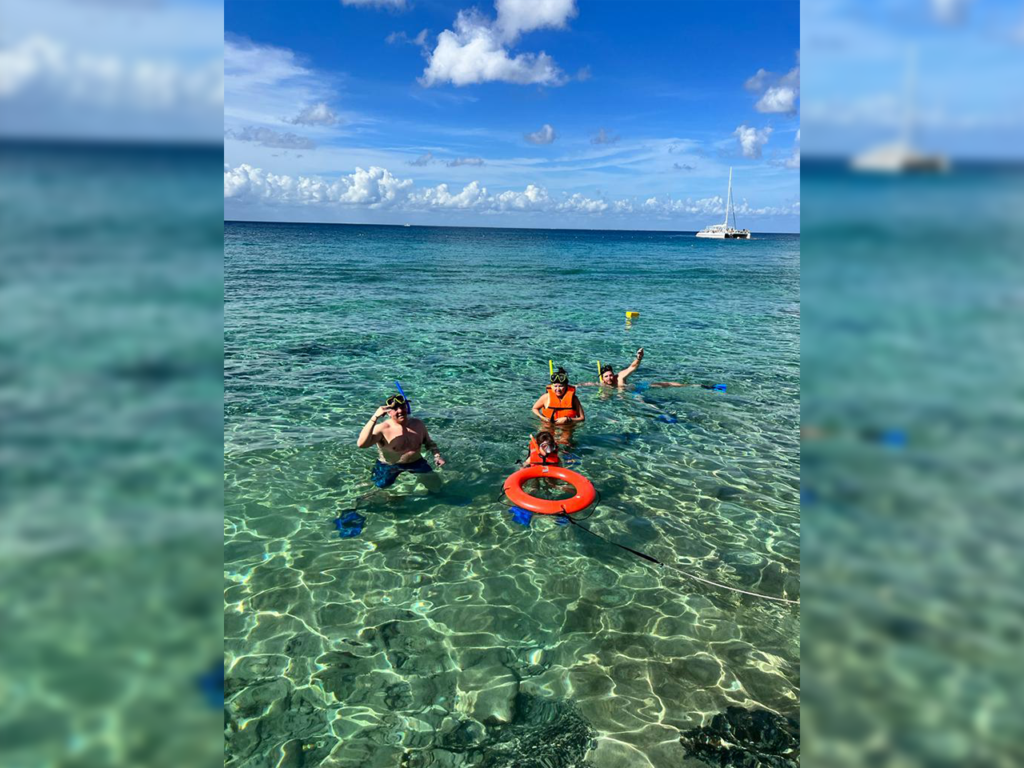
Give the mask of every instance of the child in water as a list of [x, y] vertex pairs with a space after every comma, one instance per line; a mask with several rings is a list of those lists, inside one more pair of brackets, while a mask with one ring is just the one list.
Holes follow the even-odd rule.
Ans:
[[552, 433], [548, 431], [540, 431], [530, 439], [529, 457], [524, 461], [524, 466], [546, 465], [551, 466], [560, 466], [561, 462], [556, 442]]

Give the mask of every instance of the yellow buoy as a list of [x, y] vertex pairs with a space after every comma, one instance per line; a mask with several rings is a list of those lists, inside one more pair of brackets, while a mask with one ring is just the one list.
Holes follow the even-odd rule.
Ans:
[[634, 319], [639, 317], [641, 313], [638, 312], [626, 311], [625, 316], [626, 314], [626, 318], [630, 319]]

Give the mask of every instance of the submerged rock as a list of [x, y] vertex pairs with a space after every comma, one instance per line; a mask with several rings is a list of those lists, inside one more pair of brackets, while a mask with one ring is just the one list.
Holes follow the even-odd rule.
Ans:
[[794, 721], [766, 710], [747, 710], [737, 707], [728, 707], [726, 712], [715, 715], [709, 725], [692, 729], [682, 734], [680, 741], [688, 756], [699, 759], [711, 765], [732, 768], [799, 768], [799, 725]]
[[[514, 696], [510, 722], [482, 725], [474, 721], [466, 721], [449, 731], [435, 746], [434, 751], [453, 755], [462, 754], [472, 764], [481, 768], [588, 768], [587, 754], [594, 747], [596, 734], [574, 704], [568, 701], [543, 699], [520, 692]], [[431, 764], [431, 757], [425, 753], [408, 753], [402, 766], [414, 768]]]

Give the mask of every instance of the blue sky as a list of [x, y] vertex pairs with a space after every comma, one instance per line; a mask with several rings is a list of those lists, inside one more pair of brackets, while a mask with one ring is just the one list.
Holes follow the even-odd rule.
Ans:
[[807, 155], [847, 156], [879, 144], [892, 142], [899, 134], [904, 115], [909, 71], [914, 71], [915, 143], [924, 150], [944, 152], [956, 158], [1024, 160], [1024, 145], [1020, 140], [1024, 127], [1024, 3], [1015, 0], [810, 0], [802, 8], [804, 82], [802, 90], [803, 148]]
[[799, 231], [799, 4], [795, 2], [579, 2], [575, 0], [497, 0], [493, 3], [349, 0], [325, 2], [229, 2], [225, 6], [225, 216], [241, 219], [508, 226], [620, 228], [694, 230], [721, 219], [729, 167], [734, 166], [738, 223], [755, 231]]

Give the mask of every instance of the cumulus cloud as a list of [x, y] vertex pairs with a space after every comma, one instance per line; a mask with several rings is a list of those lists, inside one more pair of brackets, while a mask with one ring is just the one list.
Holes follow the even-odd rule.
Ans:
[[599, 130], [598, 134], [591, 139], [591, 144], [613, 144], [619, 141], [621, 137], [617, 135], [612, 136], [612, 135], [608, 133], [604, 127]]
[[279, 204], [303, 204], [330, 203], [367, 206], [374, 209], [391, 207], [406, 198], [414, 182], [395, 178], [387, 169], [372, 167], [368, 169], [356, 168], [355, 172], [332, 183], [318, 178], [281, 176], [265, 172], [246, 163], [232, 169], [224, 169], [224, 198]]
[[796, 110], [797, 89], [783, 86], [775, 86], [768, 89], [755, 106], [756, 110], [763, 113], [771, 113], [794, 114]]
[[[719, 216], [725, 214], [725, 199], [719, 195], [695, 200], [690, 198], [684, 199], [661, 198], [655, 197], [649, 198], [641, 204], [634, 206], [632, 212], [642, 212], [661, 217], [676, 217], [684, 215]], [[751, 207], [745, 199], [738, 203], [734, 201], [734, 210], [740, 216], [754, 217], [795, 215], [799, 212], [799, 202], [786, 206], [767, 206], [759, 208]]]
[[791, 115], [796, 113], [799, 94], [799, 85], [800, 69], [798, 65], [782, 76], [761, 68], [744, 83], [744, 88], [751, 93], [760, 94], [760, 98], [755, 104], [755, 109], [762, 113]]
[[425, 166], [432, 162], [434, 158], [432, 152], [428, 152], [422, 155], [415, 160], [409, 161], [409, 165], [416, 166]]
[[218, 60], [189, 69], [175, 62], [143, 59], [129, 60], [112, 54], [73, 50], [63, 43], [42, 35], [33, 35], [9, 47], [0, 48], [0, 98], [7, 99], [23, 94], [31, 94], [41, 98], [108, 108], [154, 111], [206, 109], [223, 105], [223, 67]]
[[[383, 168], [357, 169], [354, 173], [330, 182], [319, 178], [280, 176], [246, 164], [234, 168], [224, 165], [224, 197], [230, 200], [271, 205], [327, 205], [360, 206], [406, 211], [457, 210], [487, 213], [535, 212], [585, 215], [645, 213], [666, 219], [686, 215], [720, 215], [724, 212], [725, 200], [719, 196], [695, 200], [651, 197], [641, 202], [629, 199], [611, 200], [589, 197], [581, 193], [552, 195], [542, 186], [528, 183], [525, 188], [492, 193], [478, 181], [472, 181], [456, 192], [446, 183], [415, 190], [412, 181], [399, 179]], [[784, 207], [751, 208], [745, 200], [736, 205], [737, 214], [749, 216], [790, 215], [798, 212], [799, 203]]]
[[312, 149], [316, 146], [314, 142], [308, 138], [299, 136], [293, 133], [282, 133], [266, 127], [258, 127], [248, 126], [240, 130], [225, 130], [225, 136], [242, 142], [253, 142], [266, 147], [289, 149]]
[[578, 12], [574, 0], [497, 0], [495, 4], [497, 11], [496, 27], [500, 30], [506, 42], [513, 42], [523, 33], [543, 28], [565, 29], [569, 19], [574, 18]]
[[446, 163], [447, 167], [470, 166], [482, 166], [485, 164], [483, 159], [478, 157], [458, 157]]
[[735, 130], [733, 135], [736, 136], [742, 155], [747, 158], [758, 159], [762, 158], [762, 151], [772, 132], [772, 128], [768, 127], [757, 129], [745, 125], [741, 125]]
[[493, 20], [474, 9], [458, 11], [453, 30], [444, 30], [438, 36], [436, 47], [428, 55], [428, 64], [419, 82], [426, 87], [446, 83], [458, 86], [496, 81], [520, 84], [561, 85], [568, 80], [550, 56], [543, 52], [512, 55], [510, 50], [524, 33], [543, 28], [562, 29], [577, 13], [575, 0], [496, 0], [497, 16]]
[[549, 124], [545, 124], [535, 132], [524, 134], [525, 140], [530, 143], [539, 145], [550, 144], [558, 137], [553, 127]]
[[331, 126], [339, 123], [339, 119], [336, 113], [327, 106], [326, 102], [321, 102], [304, 108], [298, 115], [286, 121], [292, 124], [299, 125], [322, 126]]

